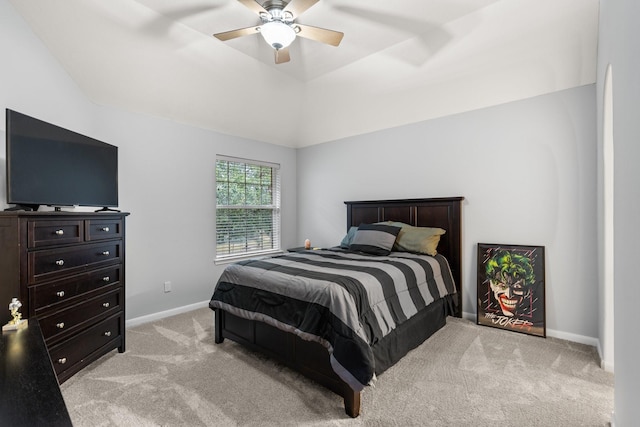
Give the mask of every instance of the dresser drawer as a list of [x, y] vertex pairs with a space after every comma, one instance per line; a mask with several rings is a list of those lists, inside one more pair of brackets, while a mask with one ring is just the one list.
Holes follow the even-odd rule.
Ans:
[[47, 344], [63, 338], [68, 335], [93, 323], [98, 319], [118, 311], [122, 311], [122, 293], [120, 287], [106, 293], [47, 315], [39, 317], [39, 320], [43, 335]]
[[96, 268], [103, 264], [113, 263], [119, 261], [121, 256], [122, 241], [108, 242], [54, 249], [45, 249], [28, 253], [28, 280], [30, 284], [45, 280], [51, 278], [68, 274], [76, 274], [86, 268]]
[[103, 219], [91, 219], [86, 221], [86, 241], [94, 241], [121, 237], [123, 232], [122, 228], [123, 224], [123, 221], [119, 219], [110, 219], [107, 218]]
[[116, 265], [76, 276], [40, 285], [29, 287], [31, 308], [37, 317], [45, 310], [51, 309], [55, 304], [63, 304], [79, 296], [116, 284], [120, 283], [121, 279], [122, 269], [121, 265]]
[[56, 245], [79, 243], [84, 241], [84, 232], [85, 230], [84, 221], [80, 220], [63, 220], [58, 219], [54, 220], [38, 220], [28, 221], [27, 242], [28, 248], [35, 248]]
[[116, 315], [106, 319], [84, 331], [81, 332], [69, 339], [49, 348], [50, 357], [59, 380], [61, 383], [71, 375], [65, 371], [71, 370], [75, 372], [87, 364], [108, 351], [109, 347], [112, 349], [118, 347], [122, 342], [122, 315]]

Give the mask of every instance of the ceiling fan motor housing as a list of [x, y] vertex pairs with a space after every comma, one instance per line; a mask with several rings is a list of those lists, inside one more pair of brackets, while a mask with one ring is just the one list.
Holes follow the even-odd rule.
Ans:
[[267, 43], [276, 50], [279, 50], [289, 46], [296, 37], [297, 32], [293, 25], [293, 15], [289, 12], [283, 11], [287, 4], [283, 1], [279, 0], [268, 0], [262, 6], [269, 14], [261, 13], [260, 16], [263, 24], [260, 28], [260, 31]]
[[284, 10], [288, 3], [280, 0], [268, 0], [261, 6], [267, 11], [268, 11], [270, 16], [265, 17], [261, 15], [261, 19], [269, 21], [274, 20], [278, 20], [289, 23], [293, 21], [294, 17], [289, 11], [285, 12]]

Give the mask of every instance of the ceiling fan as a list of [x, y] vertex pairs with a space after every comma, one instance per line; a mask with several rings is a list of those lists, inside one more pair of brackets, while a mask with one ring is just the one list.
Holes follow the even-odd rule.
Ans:
[[300, 24], [295, 21], [301, 14], [320, 0], [292, 0], [288, 1], [278, 0], [266, 0], [259, 4], [257, 0], [237, 0], [242, 4], [259, 15], [261, 21], [260, 25], [214, 34], [219, 40], [224, 41], [251, 34], [260, 33], [266, 41], [275, 51], [275, 63], [280, 64], [290, 61], [289, 46], [298, 36], [317, 41], [334, 46], [339, 46], [344, 34], [341, 32]]

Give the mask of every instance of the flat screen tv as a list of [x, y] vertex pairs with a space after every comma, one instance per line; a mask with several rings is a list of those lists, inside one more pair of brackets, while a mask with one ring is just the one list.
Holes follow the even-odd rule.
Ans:
[[52, 206], [58, 209], [64, 206], [80, 206], [101, 207], [105, 209], [118, 206], [118, 154], [117, 147], [12, 110], [6, 109], [6, 169], [7, 203], [18, 205], [9, 209], [37, 210], [40, 205]]

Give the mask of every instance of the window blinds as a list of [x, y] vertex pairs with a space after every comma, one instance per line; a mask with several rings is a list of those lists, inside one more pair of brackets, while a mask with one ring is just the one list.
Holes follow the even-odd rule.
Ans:
[[270, 163], [222, 156], [217, 156], [216, 161], [216, 259], [221, 259], [272, 252], [280, 250], [280, 186], [279, 165]]

